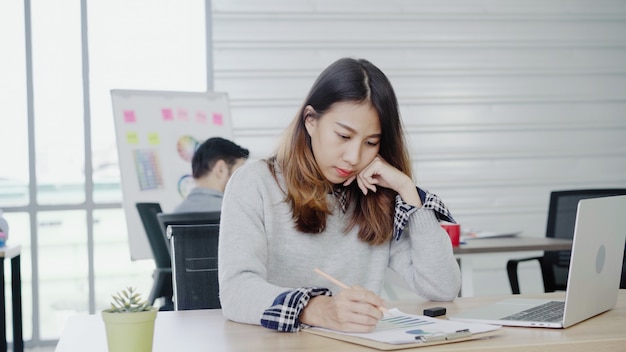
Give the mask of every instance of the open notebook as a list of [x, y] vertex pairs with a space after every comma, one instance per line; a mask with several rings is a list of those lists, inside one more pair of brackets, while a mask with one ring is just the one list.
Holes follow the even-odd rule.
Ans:
[[509, 299], [451, 316], [450, 320], [469, 322], [478, 322], [514, 326], [566, 328], [615, 307], [618, 297], [626, 236], [626, 195], [581, 200], [578, 204], [565, 301], [554, 301], [531, 299]]

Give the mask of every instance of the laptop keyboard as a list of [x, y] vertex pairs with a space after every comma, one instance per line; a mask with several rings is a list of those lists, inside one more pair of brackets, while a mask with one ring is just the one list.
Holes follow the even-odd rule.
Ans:
[[503, 320], [531, 321], [550, 322], [556, 322], [561, 321], [563, 317], [564, 307], [564, 301], [551, 301], [544, 304], [510, 315], [500, 319]]

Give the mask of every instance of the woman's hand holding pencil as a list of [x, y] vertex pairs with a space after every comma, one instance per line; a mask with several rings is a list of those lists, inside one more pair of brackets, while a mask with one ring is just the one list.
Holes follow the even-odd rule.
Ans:
[[368, 332], [373, 330], [378, 322], [388, 310], [384, 306], [384, 301], [378, 296], [372, 292], [359, 286], [350, 287], [319, 269], [315, 269], [315, 272], [343, 289], [332, 296], [318, 296], [313, 298], [305, 308], [300, 316], [300, 321], [305, 324], [342, 331], [351, 332]]
[[[317, 268], [315, 268], [314, 271], [321, 276], [325, 278], [336, 285], [344, 289], [349, 289], [350, 287], [332, 276], [328, 274]], [[383, 313], [389, 313], [388, 309], [386, 308], [383, 305], [379, 305], [375, 307], [377, 308]]]

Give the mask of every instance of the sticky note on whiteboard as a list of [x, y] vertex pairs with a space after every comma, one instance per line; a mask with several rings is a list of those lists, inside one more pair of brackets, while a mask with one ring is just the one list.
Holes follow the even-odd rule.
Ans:
[[148, 143], [151, 145], [156, 145], [160, 144], [160, 141], [159, 134], [155, 132], [148, 134]]
[[139, 143], [139, 138], [137, 133], [132, 131], [128, 131], [126, 135], [126, 139], [128, 144], [135, 145]]
[[128, 123], [132, 123], [136, 122], [136, 118], [135, 113], [133, 110], [125, 110], [123, 113], [124, 118], [124, 122]]
[[173, 119], [173, 113], [171, 109], [167, 108], [162, 108], [161, 111], [163, 120], [168, 121], [174, 120]]
[[203, 123], [203, 124], [207, 123], [207, 117], [205, 112], [203, 111], [197, 111], [196, 114], [196, 121], [199, 123]]
[[223, 124], [223, 115], [220, 113], [213, 113], [213, 124], [215, 125], [222, 126]]
[[181, 120], [188, 120], [189, 116], [188, 117], [188, 112], [187, 110], [183, 108], [179, 108], [177, 111], [178, 119]]

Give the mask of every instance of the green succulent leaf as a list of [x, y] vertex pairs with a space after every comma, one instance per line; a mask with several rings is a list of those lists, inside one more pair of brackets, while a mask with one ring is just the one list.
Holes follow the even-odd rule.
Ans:
[[119, 291], [116, 295], [112, 295], [113, 300], [111, 303], [111, 307], [108, 311], [121, 313], [138, 312], [147, 311], [153, 309], [152, 305], [147, 301], [141, 301], [141, 294], [137, 292], [134, 287], [128, 287], [120, 292]]

